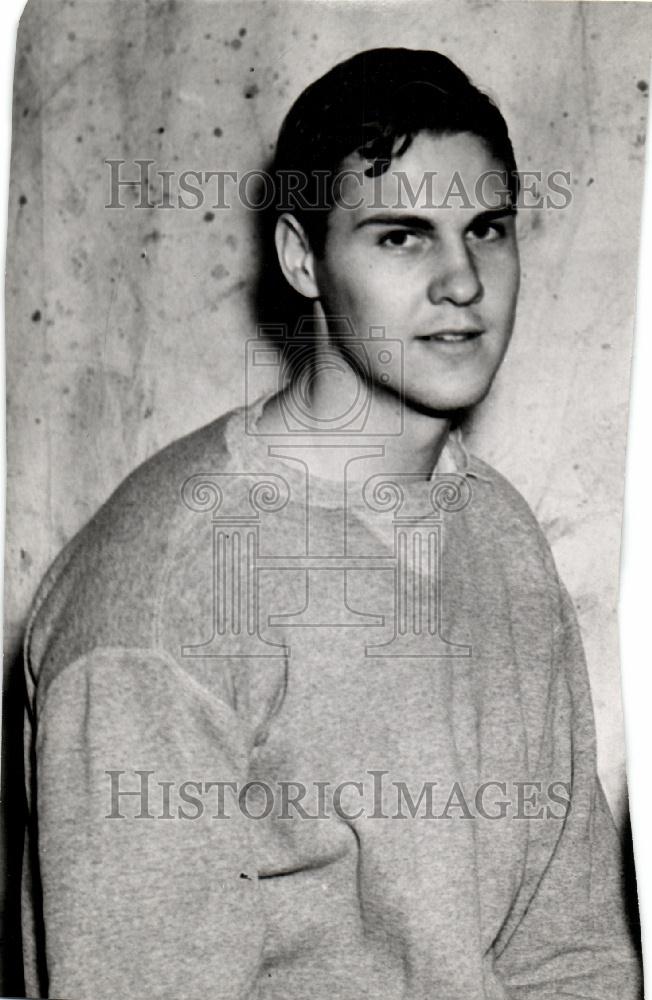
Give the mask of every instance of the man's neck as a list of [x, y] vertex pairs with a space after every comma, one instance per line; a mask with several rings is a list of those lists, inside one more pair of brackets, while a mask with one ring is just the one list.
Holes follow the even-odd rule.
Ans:
[[348, 477], [358, 479], [381, 473], [411, 473], [427, 480], [435, 467], [450, 431], [450, 419], [426, 413], [411, 407], [396, 396], [375, 386], [364, 384], [358, 386], [359, 411], [366, 417], [352, 421], [351, 433], [332, 433], [336, 428], [339, 432], [346, 421], [337, 421], [338, 414], [353, 414], [351, 385], [346, 385], [339, 373], [331, 373], [327, 367], [317, 367], [309, 396], [302, 395], [300, 402], [301, 415], [306, 417], [298, 434], [292, 434], [292, 423], [288, 421], [288, 413], [297, 414], [298, 407], [297, 384], [291, 384], [265, 404], [258, 426], [259, 432], [277, 438], [278, 434], [296, 443], [300, 437], [302, 453], [313, 475], [326, 479], [339, 479], [346, 465]]

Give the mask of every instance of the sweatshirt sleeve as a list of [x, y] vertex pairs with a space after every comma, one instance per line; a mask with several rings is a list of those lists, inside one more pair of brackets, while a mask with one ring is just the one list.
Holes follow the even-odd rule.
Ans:
[[566, 785], [570, 802], [561, 819], [535, 815], [528, 819], [530, 837], [522, 887], [496, 948], [496, 968], [512, 1000], [580, 1000], [633, 1000], [642, 996], [640, 962], [629, 928], [623, 878], [621, 843], [597, 775], [594, 721], [588, 677], [579, 629], [572, 603], [563, 585], [559, 584], [559, 616], [554, 637], [554, 663], [536, 777], [545, 789], [557, 781]]
[[[257, 975], [264, 936], [254, 853], [247, 822], [227, 783], [245, 784], [248, 764], [248, 736], [231, 706], [205, 689], [164, 653], [135, 649], [101, 649], [84, 656], [62, 670], [44, 692], [32, 691], [29, 708], [31, 821], [31, 863], [25, 866], [26, 888], [36, 866], [42, 899], [26, 913], [27, 994], [81, 1000], [123, 997], [197, 998], [248, 997]], [[37, 936], [42, 960], [30, 942]]]

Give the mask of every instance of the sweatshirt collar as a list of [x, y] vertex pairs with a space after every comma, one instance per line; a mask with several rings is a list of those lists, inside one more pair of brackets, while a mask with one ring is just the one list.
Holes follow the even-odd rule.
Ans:
[[[264, 406], [278, 393], [274, 390], [260, 397], [250, 405], [248, 413], [246, 407], [241, 407], [234, 412], [227, 428], [227, 444], [232, 457], [243, 458], [243, 436], [248, 442], [244, 450], [247, 454], [247, 459], [254, 457], [268, 461], [270, 453], [262, 437], [246, 433], [246, 426], [256, 426], [261, 416]], [[430, 482], [438, 475], [460, 475], [473, 478], [491, 484], [493, 480], [487, 475], [485, 465], [480, 469], [476, 460], [467, 450], [461, 428], [457, 427], [450, 432], [441, 451], [437, 462], [431, 473]]]

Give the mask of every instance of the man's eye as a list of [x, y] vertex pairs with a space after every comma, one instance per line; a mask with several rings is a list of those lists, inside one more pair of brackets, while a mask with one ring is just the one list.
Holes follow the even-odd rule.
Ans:
[[408, 249], [419, 244], [421, 236], [413, 231], [402, 229], [397, 230], [392, 230], [382, 235], [379, 239], [379, 245], [393, 249]]
[[469, 231], [469, 235], [476, 240], [484, 242], [489, 242], [502, 239], [506, 233], [506, 227], [504, 223], [495, 221], [493, 222], [479, 222], [471, 227]]

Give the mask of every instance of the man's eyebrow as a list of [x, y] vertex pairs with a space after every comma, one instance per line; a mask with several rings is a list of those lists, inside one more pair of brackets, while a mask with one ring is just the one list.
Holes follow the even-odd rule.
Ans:
[[414, 215], [409, 215], [399, 212], [386, 212], [364, 218], [357, 223], [354, 228], [357, 229], [372, 225], [385, 226], [402, 226], [426, 232], [430, 232], [434, 230], [434, 225], [430, 220], [422, 216]]
[[[425, 216], [406, 214], [402, 212], [385, 212], [363, 218], [355, 225], [354, 230], [369, 226], [395, 226], [408, 228], [423, 232], [430, 233], [434, 231], [437, 225]], [[507, 203], [495, 209], [483, 210], [474, 215], [469, 224], [486, 224], [516, 215], [516, 207], [511, 203]]]
[[472, 223], [489, 223], [502, 219], [516, 216], [517, 212], [516, 206], [511, 202], [494, 209], [488, 209], [481, 212], [473, 218]]

